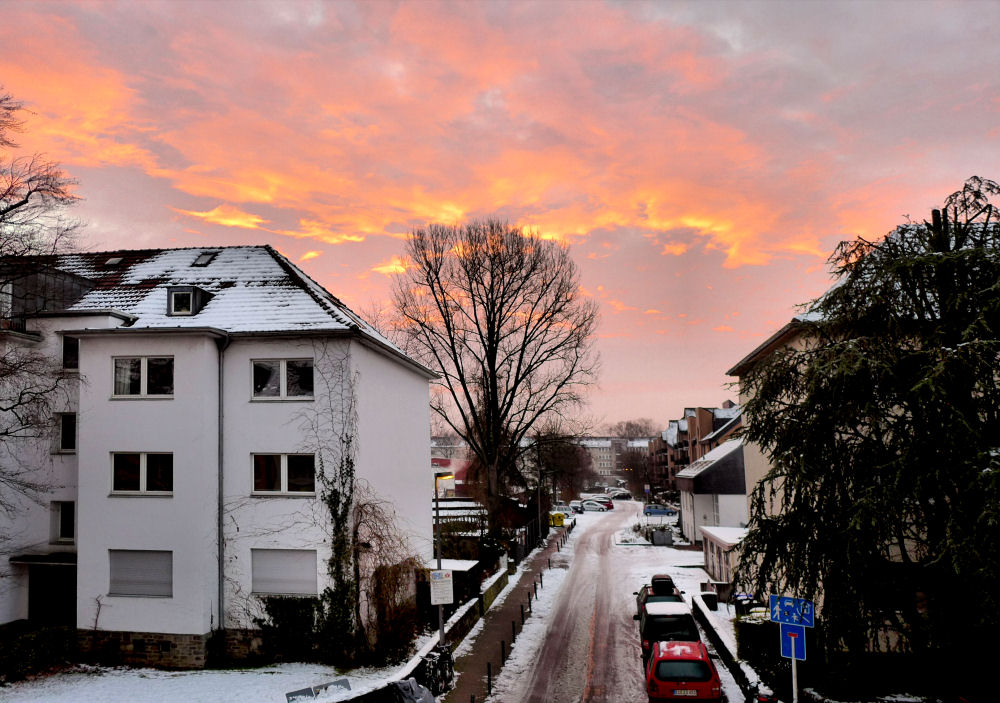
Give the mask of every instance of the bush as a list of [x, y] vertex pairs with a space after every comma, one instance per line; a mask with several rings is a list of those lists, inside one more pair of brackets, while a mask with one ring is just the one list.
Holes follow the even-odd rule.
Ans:
[[316, 644], [316, 635], [318, 598], [268, 596], [261, 599], [266, 613], [265, 617], [256, 620], [255, 624], [260, 628], [262, 636], [262, 646], [265, 657], [274, 661], [299, 662], [317, 661]]
[[0, 626], [0, 683], [7, 683], [22, 680], [29, 676], [64, 666], [77, 659], [76, 628], [51, 626], [37, 626], [25, 620], [19, 620]]

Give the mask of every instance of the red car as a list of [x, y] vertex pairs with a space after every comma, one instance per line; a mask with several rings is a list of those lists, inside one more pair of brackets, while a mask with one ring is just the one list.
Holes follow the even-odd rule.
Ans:
[[710, 701], [721, 703], [726, 701], [717, 669], [711, 659], [703, 642], [671, 641], [660, 641], [655, 644], [646, 667], [647, 692], [651, 703], [655, 701]]

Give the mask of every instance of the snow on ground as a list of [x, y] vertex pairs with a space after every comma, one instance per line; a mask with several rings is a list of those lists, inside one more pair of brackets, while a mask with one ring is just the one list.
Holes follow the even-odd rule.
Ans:
[[[79, 667], [51, 676], [0, 688], [0, 702], [58, 703], [87, 700], [102, 703], [157, 703], [161, 702], [218, 703], [270, 702], [283, 703], [287, 692], [342, 679], [345, 675], [330, 667], [306, 664], [285, 664], [244, 670], [163, 671], [159, 670], [97, 667]], [[330, 688], [314, 700], [318, 703], [331, 703], [383, 685], [387, 677], [385, 670], [354, 670], [349, 675], [352, 691]]]
[[[315, 703], [334, 703], [383, 686], [389, 681], [397, 679], [402, 665], [383, 668], [364, 668], [341, 672], [332, 667], [312, 664], [282, 664], [256, 668], [225, 670], [173, 671], [146, 669], [79, 666], [53, 675], [0, 688], [0, 703], [65, 703], [87, 700], [97, 703], [284, 703], [286, 693], [347, 678], [351, 688], [331, 687], [309, 700]], [[436, 632], [418, 639], [418, 648], [436, 637]]]

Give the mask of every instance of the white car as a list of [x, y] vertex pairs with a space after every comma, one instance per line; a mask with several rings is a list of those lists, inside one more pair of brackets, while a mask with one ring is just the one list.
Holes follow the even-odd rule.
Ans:
[[550, 512], [556, 513], [557, 512], [563, 514], [567, 518], [573, 517], [574, 511], [569, 505], [559, 504], [554, 504], [551, 508]]
[[584, 500], [582, 503], [582, 507], [584, 511], [591, 511], [604, 512], [608, 509], [604, 505], [594, 500]]

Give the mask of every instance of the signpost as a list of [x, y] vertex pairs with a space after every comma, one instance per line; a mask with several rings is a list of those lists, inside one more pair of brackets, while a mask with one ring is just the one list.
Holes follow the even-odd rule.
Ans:
[[781, 656], [791, 659], [793, 703], [798, 703], [797, 667], [795, 662], [806, 659], [805, 627], [814, 627], [814, 605], [812, 601], [795, 597], [770, 595], [770, 619], [779, 624]]

